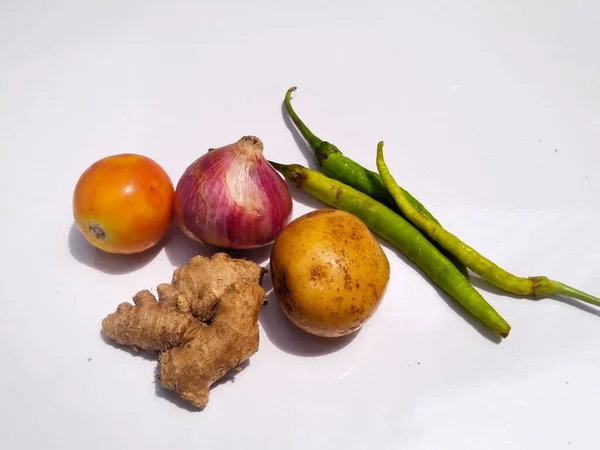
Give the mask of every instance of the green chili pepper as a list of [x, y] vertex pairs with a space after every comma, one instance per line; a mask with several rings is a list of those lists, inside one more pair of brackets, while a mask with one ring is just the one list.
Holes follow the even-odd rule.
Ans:
[[450, 252], [471, 270], [493, 285], [507, 292], [520, 295], [539, 297], [553, 295], [565, 295], [600, 307], [600, 299], [591, 295], [544, 276], [525, 277], [518, 277], [501, 268], [464, 243], [457, 237], [446, 230], [440, 225], [432, 222], [411, 205], [401, 188], [398, 186], [385, 163], [383, 155], [383, 142], [379, 142], [377, 148], [377, 165], [379, 173], [386, 187], [397, 203], [398, 207], [423, 234]]
[[390, 243], [415, 263], [438, 286], [490, 329], [504, 338], [510, 333], [510, 326], [481, 295], [452, 263], [420, 232], [401, 216], [386, 206], [363, 193], [337, 180], [330, 178], [319, 172], [296, 164], [288, 165], [270, 162], [290, 183], [294, 184], [315, 198], [335, 208], [346, 211], [358, 217], [374, 232]]
[[[291, 104], [291, 95], [297, 88], [293, 87], [286, 92], [285, 99], [285, 107], [291, 119], [315, 154], [316, 158], [324, 173], [354, 188], [393, 209], [397, 208], [394, 200], [385, 187], [378, 173], [369, 170], [347, 157], [334, 145], [320, 139], [312, 133], [295, 112]], [[408, 192], [404, 191], [410, 202], [423, 214], [431, 220], [438, 222], [425, 207]]]
[[[291, 95], [297, 88], [293, 87], [286, 92], [285, 99], [285, 107], [291, 119], [314, 153], [317, 161], [325, 174], [363, 193], [382, 203], [403, 216], [402, 212], [398, 208], [395, 201], [385, 187], [378, 173], [369, 170], [347, 157], [334, 145], [315, 136], [299, 117], [294, 110], [291, 104]], [[409, 202], [422, 214], [435, 223], [439, 223], [435, 217], [416, 199], [407, 191], [403, 191]], [[438, 247], [464, 275], [468, 278], [468, 269], [451, 254]]]

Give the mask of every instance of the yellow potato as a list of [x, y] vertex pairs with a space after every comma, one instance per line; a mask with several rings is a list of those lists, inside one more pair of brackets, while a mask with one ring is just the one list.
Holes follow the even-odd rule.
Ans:
[[272, 248], [270, 264], [274, 290], [279, 303], [286, 316], [297, 326], [309, 333], [325, 337], [335, 337], [349, 334], [363, 326], [375, 312], [381, 301], [389, 280], [389, 262], [380, 245], [366, 225], [354, 215], [340, 210], [322, 209], [304, 215], [291, 222], [277, 237]]

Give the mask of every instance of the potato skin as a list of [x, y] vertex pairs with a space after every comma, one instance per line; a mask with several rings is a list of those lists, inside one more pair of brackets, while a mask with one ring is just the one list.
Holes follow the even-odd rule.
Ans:
[[309, 333], [324, 337], [337, 337], [349, 334], [362, 327], [372, 316], [378, 308], [389, 280], [390, 269], [388, 260], [379, 243], [365, 224], [355, 216], [344, 211], [332, 209], [321, 209], [306, 214], [292, 221], [277, 237], [271, 250], [270, 269], [275, 294], [284, 313], [298, 327]]

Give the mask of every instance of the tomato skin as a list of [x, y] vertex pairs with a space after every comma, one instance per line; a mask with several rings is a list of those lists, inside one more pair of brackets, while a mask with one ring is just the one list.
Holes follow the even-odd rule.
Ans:
[[174, 187], [168, 175], [160, 165], [150, 158], [135, 154], [119, 154], [106, 157], [95, 162], [82, 173], [75, 187], [73, 197], [73, 212], [76, 225], [88, 242], [100, 249], [109, 253], [126, 254], [139, 253], [156, 245], [166, 233], [173, 221], [174, 197]]

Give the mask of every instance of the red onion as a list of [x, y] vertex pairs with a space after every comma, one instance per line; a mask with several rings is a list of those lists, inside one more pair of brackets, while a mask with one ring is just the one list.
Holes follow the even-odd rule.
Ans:
[[235, 143], [212, 150], [199, 158], [188, 167], [180, 179], [176, 188], [175, 213], [176, 220], [181, 228], [190, 238], [213, 246], [234, 249], [246, 249], [260, 247], [270, 244], [290, 220], [292, 212], [292, 201], [287, 184], [263, 156], [263, 144], [258, 137], [245, 136]]

